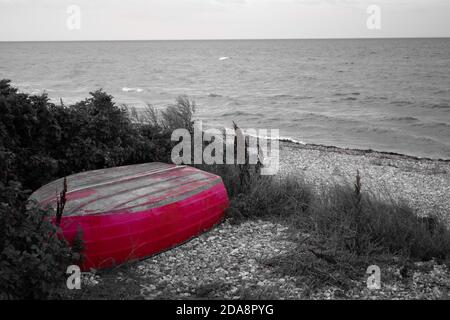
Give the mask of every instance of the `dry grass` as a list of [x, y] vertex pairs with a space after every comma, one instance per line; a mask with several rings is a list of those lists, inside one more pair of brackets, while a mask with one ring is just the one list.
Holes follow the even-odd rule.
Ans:
[[375, 264], [382, 266], [388, 264], [398, 264], [400, 270], [406, 270], [411, 267], [413, 261], [428, 261], [432, 259], [442, 262], [448, 262], [450, 255], [450, 232], [440, 217], [421, 218], [405, 204], [394, 200], [388, 196], [360, 190], [362, 178], [358, 175], [353, 186], [336, 184], [324, 188], [313, 196], [306, 210], [290, 215], [289, 225], [298, 247], [292, 251], [268, 260], [266, 264], [285, 275], [294, 276], [305, 286], [312, 290], [322, 286], [336, 286], [345, 290], [351, 288], [353, 279], [359, 281], [368, 265]]

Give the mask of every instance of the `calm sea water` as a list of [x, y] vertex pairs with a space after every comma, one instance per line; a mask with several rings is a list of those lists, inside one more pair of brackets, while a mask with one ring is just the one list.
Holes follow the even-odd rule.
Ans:
[[0, 43], [0, 78], [8, 78], [24, 92], [35, 93], [47, 92], [50, 98], [70, 103], [87, 97], [90, 91], [101, 88], [114, 96], [116, 102], [134, 105], [152, 104], [156, 106], [163, 106], [173, 102], [178, 95], [185, 94], [197, 102], [197, 116], [210, 126], [230, 126], [233, 119], [243, 128], [279, 128], [281, 135], [305, 142], [403, 153], [417, 156], [450, 159], [450, 39], [385, 39], [381, 40], [281, 40], [98, 42]]

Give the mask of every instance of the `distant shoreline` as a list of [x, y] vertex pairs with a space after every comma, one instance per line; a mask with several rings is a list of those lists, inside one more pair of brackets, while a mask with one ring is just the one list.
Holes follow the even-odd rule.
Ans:
[[304, 149], [307, 149], [323, 151], [334, 152], [342, 154], [354, 155], [358, 155], [373, 154], [383, 156], [381, 157], [392, 159], [392, 158], [410, 160], [439, 162], [450, 163], [450, 159], [449, 159], [422, 157], [405, 154], [394, 152], [386, 151], [382, 151], [371, 149], [349, 148], [330, 145], [317, 144], [313, 143], [304, 143], [293, 141], [286, 138], [282, 138], [278, 140], [281, 144], [292, 145], [298, 146]]

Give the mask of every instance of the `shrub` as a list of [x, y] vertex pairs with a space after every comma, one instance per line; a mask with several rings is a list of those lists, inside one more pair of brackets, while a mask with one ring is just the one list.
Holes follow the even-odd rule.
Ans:
[[[8, 80], [0, 80], [0, 149], [4, 153], [10, 153], [9, 169], [23, 186], [33, 190], [54, 179], [81, 171], [153, 161], [170, 161], [170, 134], [162, 128], [149, 123], [137, 125], [132, 122], [126, 107], [117, 106], [113, 101], [111, 96], [100, 90], [93, 92], [89, 98], [70, 106], [58, 105], [49, 102], [46, 95], [35, 96], [17, 92], [17, 89], [11, 87]], [[179, 122], [188, 105], [187, 99], [180, 99], [178, 103], [172, 106], [170, 113], [165, 115], [165, 121], [170, 121], [172, 114]], [[180, 114], [175, 113], [177, 107], [183, 110]]]
[[26, 208], [28, 193], [21, 190], [20, 184], [13, 182], [5, 186], [0, 182], [0, 298], [7, 299], [42, 299], [58, 297], [65, 283], [65, 272], [67, 267], [79, 258], [79, 252], [72, 251], [64, 240], [58, 236], [60, 230], [50, 222], [49, 212], [43, 211], [32, 205]]
[[138, 129], [132, 124], [126, 108], [117, 106], [112, 100], [111, 96], [100, 90], [92, 93], [92, 97], [68, 107], [62, 106], [51, 106], [61, 132], [59, 143], [46, 151], [54, 158], [58, 159], [59, 169], [57, 176], [64, 176], [76, 172], [123, 165], [139, 161], [140, 156], [136, 153], [145, 148], [145, 142]]
[[38, 96], [31, 96], [21, 93], [17, 93], [17, 89], [9, 87], [9, 81], [0, 80], [0, 149], [4, 156], [8, 153], [8, 168], [3, 168], [2, 175], [17, 178], [26, 188], [38, 186], [43, 183], [55, 173], [56, 167], [55, 161], [49, 157], [46, 151], [54, 143], [58, 141], [58, 127], [53, 116], [48, 110], [47, 99], [46, 95]]

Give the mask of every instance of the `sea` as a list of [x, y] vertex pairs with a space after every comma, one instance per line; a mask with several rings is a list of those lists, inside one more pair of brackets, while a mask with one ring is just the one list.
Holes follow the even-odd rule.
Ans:
[[450, 38], [429, 39], [344, 39], [322, 40], [227, 40], [56, 42], [0, 42], [0, 78], [10, 79], [19, 91], [34, 94], [47, 93], [51, 100], [68, 104], [88, 98], [90, 92], [101, 89], [112, 95], [116, 103], [138, 108], [148, 105], [161, 108], [174, 103], [178, 96], [186, 95], [196, 103], [196, 117], [209, 127], [231, 127], [234, 120], [243, 129], [279, 129], [281, 137], [300, 143], [310, 143], [342, 147], [394, 152], [420, 157], [450, 159]]

